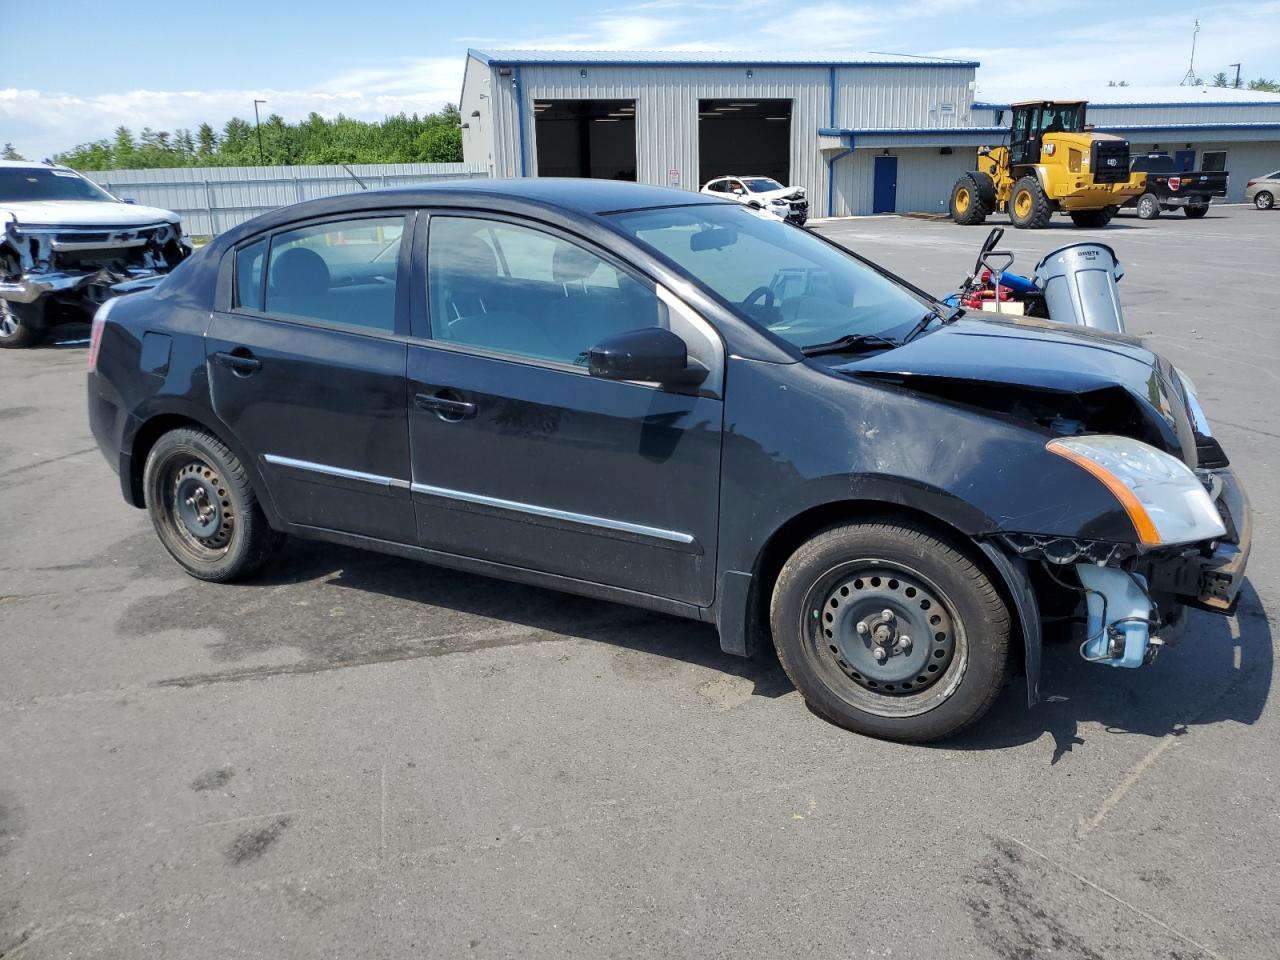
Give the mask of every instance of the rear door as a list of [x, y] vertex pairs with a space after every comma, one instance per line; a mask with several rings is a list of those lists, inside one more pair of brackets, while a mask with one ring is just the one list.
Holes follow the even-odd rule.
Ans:
[[291, 523], [405, 543], [416, 542], [413, 508], [408, 489], [409, 462], [405, 390], [408, 314], [406, 277], [413, 215], [395, 211], [308, 222], [288, 227], [244, 244], [235, 251], [232, 299], [214, 314], [206, 337], [207, 364], [214, 410], [258, 461], [278, 513]]
[[[410, 428], [413, 488], [420, 543], [429, 548], [695, 604], [708, 604], [714, 593], [724, 361], [721, 341], [710, 326], [629, 268], [575, 237], [532, 223], [478, 214], [431, 216], [419, 342], [409, 346]], [[586, 352], [596, 343], [625, 331], [657, 325], [675, 330], [712, 372], [699, 392], [670, 392], [655, 384], [601, 380], [587, 375]]]

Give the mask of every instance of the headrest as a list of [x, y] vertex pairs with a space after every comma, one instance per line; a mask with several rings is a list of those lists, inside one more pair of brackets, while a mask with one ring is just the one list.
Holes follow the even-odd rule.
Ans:
[[563, 283], [582, 281], [594, 274], [601, 264], [597, 257], [578, 247], [565, 243], [558, 245], [553, 256], [553, 277], [556, 282]]

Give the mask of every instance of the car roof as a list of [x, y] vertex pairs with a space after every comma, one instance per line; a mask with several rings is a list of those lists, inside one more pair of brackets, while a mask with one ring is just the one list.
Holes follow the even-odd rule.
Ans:
[[51, 164], [35, 161], [31, 161], [21, 160], [17, 161], [7, 160], [0, 160], [0, 169], [18, 169], [49, 170], [53, 169], [62, 170], [70, 170], [71, 168], [58, 164]]

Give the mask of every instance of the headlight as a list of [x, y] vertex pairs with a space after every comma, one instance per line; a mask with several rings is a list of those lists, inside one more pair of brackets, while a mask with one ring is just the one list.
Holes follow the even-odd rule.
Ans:
[[1099, 479], [1120, 501], [1144, 545], [1179, 544], [1213, 539], [1223, 536], [1226, 531], [1217, 510], [1205, 489], [1192, 471], [1178, 459], [1132, 438], [1112, 435], [1095, 435], [1055, 439], [1047, 442], [1046, 449], [1075, 463]]
[[1191, 378], [1175, 367], [1174, 371], [1182, 384], [1187, 401], [1188, 412], [1195, 432], [1205, 437], [1213, 437], [1212, 429], [1202, 408], [1197, 398], [1195, 385]]

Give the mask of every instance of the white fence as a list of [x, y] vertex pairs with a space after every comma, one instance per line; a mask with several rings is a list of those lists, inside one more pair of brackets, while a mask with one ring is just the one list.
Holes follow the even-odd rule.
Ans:
[[184, 222], [184, 230], [190, 235], [215, 235], [262, 213], [294, 202], [376, 188], [408, 185], [450, 179], [488, 178], [486, 167], [456, 163], [407, 164], [321, 165], [309, 166], [175, 168], [89, 172], [84, 174], [116, 195], [179, 213]]

